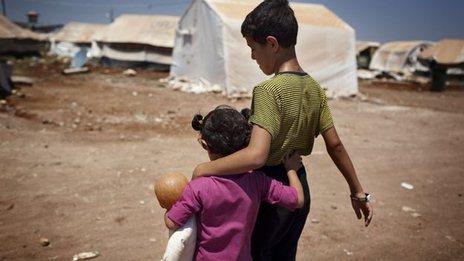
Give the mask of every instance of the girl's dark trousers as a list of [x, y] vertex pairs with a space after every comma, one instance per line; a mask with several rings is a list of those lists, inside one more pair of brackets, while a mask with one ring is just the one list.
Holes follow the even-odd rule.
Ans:
[[[262, 202], [259, 211], [252, 238], [252, 256], [254, 261], [269, 261], [267, 260], [291, 261], [295, 260], [296, 256], [298, 241], [304, 227], [310, 208], [310, 192], [307, 180], [305, 167], [301, 167], [297, 173], [303, 188], [305, 201], [303, 208], [298, 209], [293, 212], [283, 207]], [[257, 170], [263, 171], [266, 175], [279, 181], [286, 185], [289, 185], [286, 169], [283, 164], [275, 166], [265, 166]]]

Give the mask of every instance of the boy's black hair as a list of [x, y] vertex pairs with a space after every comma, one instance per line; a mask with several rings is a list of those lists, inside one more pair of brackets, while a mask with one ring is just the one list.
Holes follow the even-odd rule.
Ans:
[[297, 45], [298, 24], [293, 11], [289, 5], [288, 0], [266, 0], [261, 3], [251, 12], [247, 15], [241, 27], [241, 32], [244, 37], [249, 37], [261, 44], [266, 44], [266, 37], [270, 36], [274, 36], [281, 47], [286, 48]]
[[246, 147], [249, 142], [252, 128], [249, 122], [250, 110], [248, 109], [244, 109], [240, 112], [229, 106], [225, 105], [220, 105], [204, 117], [202, 115], [198, 114], [193, 117], [191, 124], [193, 129], [199, 131], [203, 139], [207, 144], [210, 152], [223, 156], [229, 155]]

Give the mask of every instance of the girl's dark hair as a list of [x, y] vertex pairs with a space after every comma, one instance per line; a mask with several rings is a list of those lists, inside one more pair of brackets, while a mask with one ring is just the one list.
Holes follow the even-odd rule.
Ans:
[[287, 48], [296, 45], [297, 41], [298, 28], [298, 24], [293, 11], [289, 5], [288, 0], [266, 0], [261, 3], [251, 12], [247, 15], [241, 27], [241, 32], [244, 37], [251, 37], [256, 42], [262, 44], [266, 44], [266, 37], [270, 36], [274, 36], [282, 47]]
[[191, 123], [193, 129], [200, 132], [202, 138], [207, 144], [210, 152], [223, 156], [229, 155], [244, 148], [248, 145], [250, 139], [252, 126], [249, 122], [249, 118], [251, 113], [250, 109], [244, 109], [240, 112], [230, 106], [222, 105], [217, 107], [212, 111], [208, 113], [205, 117], [199, 114], [194, 116]]

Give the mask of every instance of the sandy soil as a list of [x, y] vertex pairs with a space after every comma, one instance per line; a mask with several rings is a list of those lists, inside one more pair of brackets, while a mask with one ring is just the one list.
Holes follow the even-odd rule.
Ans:
[[[59, 70], [43, 66], [20, 68], [19, 73], [35, 76], [38, 80], [33, 87], [24, 87], [3, 106], [0, 118], [0, 260], [71, 260], [74, 254], [89, 251], [100, 251], [99, 260], [157, 260], [162, 256], [167, 239], [167, 231], [162, 220], [163, 211], [155, 201], [152, 184], [156, 177], [167, 172], [179, 172], [189, 176], [196, 163], [207, 160], [207, 156], [196, 142], [194, 133], [189, 127], [191, 116], [197, 112], [206, 112], [217, 105], [226, 103], [241, 108], [250, 105], [250, 100], [231, 101], [215, 94], [192, 95], [163, 88], [157, 79], [164, 74], [143, 72], [132, 78], [123, 76], [120, 71], [99, 69], [90, 74], [61, 76]], [[310, 173], [309, 180], [312, 193], [311, 212], [299, 244], [298, 260], [376, 260], [464, 260], [464, 91], [454, 90], [438, 94], [385, 84], [363, 82], [360, 87], [363, 97], [329, 101], [338, 131], [353, 160], [365, 189], [373, 194], [375, 213], [371, 227], [365, 228], [355, 217], [350, 205], [347, 186], [326, 152], [322, 141], [318, 138], [312, 155], [303, 159]], [[400, 186], [403, 181], [415, 186], [411, 191]], [[48, 238], [50, 246], [41, 246], [40, 238]]]

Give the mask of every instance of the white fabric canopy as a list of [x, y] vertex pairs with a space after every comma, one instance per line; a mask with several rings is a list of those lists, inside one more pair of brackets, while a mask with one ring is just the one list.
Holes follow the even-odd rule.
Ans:
[[371, 60], [370, 67], [371, 70], [376, 70], [390, 72], [395, 72], [410, 73], [417, 70], [425, 71], [428, 69], [420, 64], [417, 59], [419, 53], [429, 47], [433, 45], [433, 42], [427, 41], [398, 41], [396, 42], [391, 42], [383, 44], [375, 53]]
[[[219, 85], [229, 96], [239, 96], [250, 95], [254, 86], [267, 78], [260, 70], [255, 61], [251, 60], [251, 53], [240, 31], [241, 25], [246, 15], [258, 5], [261, 1], [247, 0], [194, 0], [180, 20], [175, 42], [173, 54], [173, 63], [171, 67], [171, 75], [174, 79], [179, 78], [185, 78], [192, 82], [207, 82], [209, 86], [202, 86], [206, 91], [210, 87]], [[298, 41], [296, 48], [297, 56], [302, 67], [328, 90], [328, 96], [347, 96], [357, 93], [355, 32], [351, 27], [322, 5], [295, 3], [290, 4], [295, 12], [299, 24]]]
[[172, 50], [174, 43], [175, 30], [178, 24], [179, 18], [174, 16], [150, 15], [140, 15], [126, 14], [120, 16], [111, 24], [103, 30], [94, 35], [94, 41], [91, 52], [93, 56], [99, 57], [104, 56], [112, 59], [124, 61], [149, 62], [170, 65], [172, 61]]

